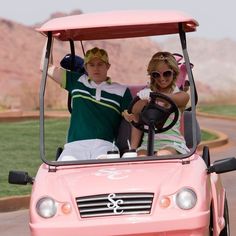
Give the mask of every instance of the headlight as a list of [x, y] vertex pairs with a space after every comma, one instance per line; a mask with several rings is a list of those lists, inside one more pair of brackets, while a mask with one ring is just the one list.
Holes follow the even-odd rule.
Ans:
[[176, 203], [178, 207], [184, 210], [187, 210], [191, 209], [196, 205], [197, 201], [197, 196], [195, 192], [191, 189], [187, 188], [183, 188], [185, 189], [181, 189], [176, 195]]
[[37, 203], [36, 206], [36, 210], [39, 216], [43, 217], [44, 218], [50, 218], [54, 216], [56, 214], [57, 210], [56, 202], [51, 198], [49, 197], [43, 197], [45, 198], [41, 198]]

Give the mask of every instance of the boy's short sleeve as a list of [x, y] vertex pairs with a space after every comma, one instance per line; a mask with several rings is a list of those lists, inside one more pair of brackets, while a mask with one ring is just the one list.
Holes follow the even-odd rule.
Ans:
[[127, 88], [124, 94], [121, 105], [121, 110], [122, 112], [127, 109], [128, 109], [128, 108], [132, 101], [132, 96], [129, 88]]

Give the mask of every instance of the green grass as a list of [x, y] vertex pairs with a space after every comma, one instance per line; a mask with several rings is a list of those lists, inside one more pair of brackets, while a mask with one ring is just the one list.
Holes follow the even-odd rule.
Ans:
[[201, 139], [202, 141], [206, 141], [207, 139], [207, 141], [214, 140], [218, 138], [218, 136], [212, 133], [210, 133], [206, 131], [202, 130], [201, 133]]
[[[42, 163], [39, 154], [39, 121], [26, 121], [20, 122], [0, 123], [0, 158], [1, 162], [0, 181], [0, 197], [14, 195], [30, 194], [31, 186], [24, 186], [12, 185], [8, 184], [8, 174], [9, 170], [20, 170], [27, 171], [31, 176], [35, 176], [35, 175], [40, 164]], [[55, 156], [56, 150], [58, 146], [63, 146], [65, 139], [67, 131], [68, 123], [68, 119], [50, 119], [45, 122], [46, 152], [46, 156], [51, 157], [52, 160]]]
[[[0, 197], [16, 195], [22, 195], [29, 194], [31, 190], [31, 185], [24, 186], [14, 185], [8, 184], [8, 172], [11, 170], [20, 170], [28, 172], [30, 176], [35, 176], [36, 173], [39, 166], [42, 162], [39, 155], [39, 122], [34, 120], [35, 121], [13, 122], [8, 122], [0, 123], [0, 158], [1, 162], [0, 181]], [[45, 132], [46, 158], [53, 160], [55, 159], [56, 150], [58, 146], [63, 146], [64, 144], [68, 126], [68, 119], [48, 119], [45, 123]], [[209, 139], [214, 139], [215, 137], [208, 133], [203, 132], [202, 137], [204, 140]]]
[[226, 116], [235, 117], [236, 119], [236, 104], [232, 105], [229, 105], [223, 104], [221, 105], [205, 105], [199, 106], [198, 110], [199, 112], [203, 112], [213, 114]]

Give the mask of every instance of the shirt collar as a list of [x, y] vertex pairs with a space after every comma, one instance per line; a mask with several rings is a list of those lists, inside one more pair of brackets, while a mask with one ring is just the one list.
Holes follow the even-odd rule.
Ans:
[[[106, 80], [101, 83], [105, 83], [104, 82], [108, 84], [111, 84], [112, 82], [110, 77], [107, 77], [107, 80]], [[91, 83], [93, 81], [89, 76], [88, 78], [88, 82]]]

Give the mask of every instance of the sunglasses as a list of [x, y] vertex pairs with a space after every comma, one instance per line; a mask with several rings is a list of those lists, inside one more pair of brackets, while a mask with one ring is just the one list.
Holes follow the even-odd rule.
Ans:
[[173, 75], [173, 71], [171, 70], [167, 70], [167, 71], [162, 72], [164, 73], [160, 73], [156, 71], [151, 72], [150, 74], [151, 78], [156, 79], [158, 79], [162, 77], [167, 78], [171, 77]]

